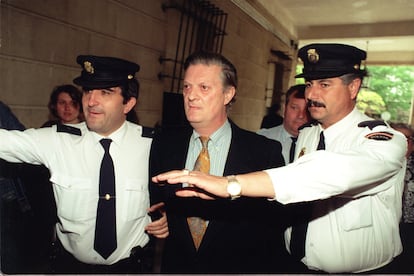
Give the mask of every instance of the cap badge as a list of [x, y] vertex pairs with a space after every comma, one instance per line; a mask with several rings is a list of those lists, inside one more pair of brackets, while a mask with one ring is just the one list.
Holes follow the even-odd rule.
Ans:
[[128, 80], [134, 79], [133, 78], [134, 76], [130, 74], [127, 76]]
[[87, 61], [85, 61], [84, 64], [85, 71], [91, 74], [95, 73], [94, 72], [94, 67], [93, 67], [91, 62]]
[[307, 51], [308, 57], [309, 62], [313, 63], [317, 63], [319, 60], [319, 55], [316, 51], [316, 49], [310, 49]]
[[360, 66], [359, 64], [355, 64], [354, 67], [355, 70], [359, 70]]

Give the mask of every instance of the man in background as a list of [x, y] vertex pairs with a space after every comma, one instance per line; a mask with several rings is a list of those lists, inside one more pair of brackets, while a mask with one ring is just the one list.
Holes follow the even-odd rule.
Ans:
[[290, 163], [293, 161], [296, 143], [297, 138], [299, 134], [299, 128], [310, 121], [310, 115], [307, 109], [305, 97], [305, 85], [302, 84], [291, 86], [288, 90], [285, 97], [285, 101], [283, 122], [281, 125], [270, 128], [262, 128], [257, 133], [271, 139], [279, 141], [282, 145], [282, 152], [286, 164]]

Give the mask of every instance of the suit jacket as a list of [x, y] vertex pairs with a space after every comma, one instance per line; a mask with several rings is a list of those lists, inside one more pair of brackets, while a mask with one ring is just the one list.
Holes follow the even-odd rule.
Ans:
[[[169, 231], [169, 235], [165, 242], [162, 259], [161, 272], [178, 273], [256, 273], [276, 272], [277, 268], [276, 264], [285, 253], [283, 241], [283, 226], [280, 215], [281, 205], [263, 198], [241, 198], [231, 201], [230, 199], [202, 200], [198, 198], [180, 198], [175, 196], [174, 192], [177, 186], [173, 185], [160, 186], [155, 184], [150, 184], [151, 203], [164, 201], [166, 205]], [[237, 127], [234, 123], [230, 122], [232, 130], [232, 138], [224, 171], [224, 175], [240, 174], [284, 165], [280, 143]], [[184, 169], [189, 143], [192, 132], [191, 128], [164, 130], [154, 138], [150, 158], [150, 175], [153, 176], [159, 173], [175, 169]], [[190, 216], [198, 216], [209, 220], [208, 226], [199, 249], [195, 249], [186, 218]]]

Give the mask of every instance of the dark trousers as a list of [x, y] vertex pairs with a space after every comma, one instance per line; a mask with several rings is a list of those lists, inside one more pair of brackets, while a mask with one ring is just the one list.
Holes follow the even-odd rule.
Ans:
[[414, 223], [400, 223], [400, 234], [403, 246], [403, 252], [398, 256], [389, 264], [372, 272], [376, 274], [414, 274], [414, 263], [413, 265], [414, 257]]
[[52, 273], [63, 274], [117, 274], [152, 273], [153, 271], [153, 261], [154, 257], [153, 242], [150, 242], [143, 248], [139, 246], [132, 249], [131, 252], [130, 257], [111, 265], [99, 265], [87, 264], [79, 261], [71, 254], [65, 250], [58, 240], [53, 246], [52, 253], [50, 258], [51, 262], [51, 267]]

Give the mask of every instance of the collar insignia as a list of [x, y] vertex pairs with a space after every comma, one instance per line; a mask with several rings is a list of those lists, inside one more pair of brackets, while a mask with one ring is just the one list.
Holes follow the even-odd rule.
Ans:
[[306, 152], [306, 148], [304, 147], [303, 147], [300, 152], [298, 158], [302, 157], [305, 153]]

